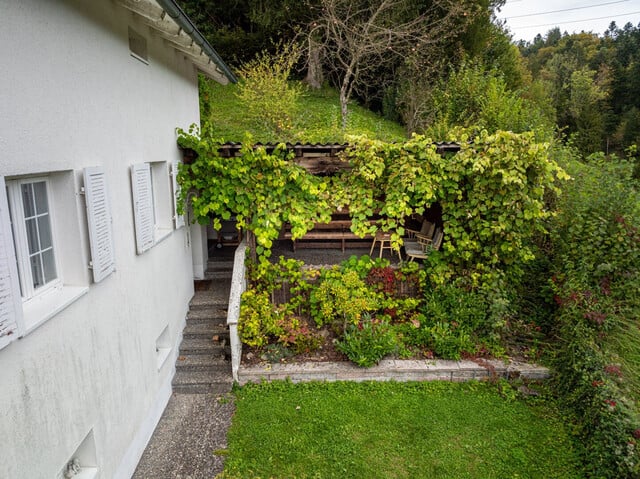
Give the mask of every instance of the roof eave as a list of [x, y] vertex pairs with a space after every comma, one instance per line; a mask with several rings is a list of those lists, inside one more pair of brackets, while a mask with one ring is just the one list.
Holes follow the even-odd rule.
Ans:
[[237, 78], [210, 44], [198, 30], [190, 19], [174, 0], [118, 0], [118, 3], [141, 18], [144, 23], [154, 30], [175, 49], [184, 54], [202, 73], [223, 84], [237, 82]]

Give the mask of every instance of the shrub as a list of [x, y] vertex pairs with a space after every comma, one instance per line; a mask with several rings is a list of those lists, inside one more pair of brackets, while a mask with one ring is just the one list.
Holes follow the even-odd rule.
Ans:
[[558, 201], [558, 214], [550, 225], [553, 250], [553, 277], [551, 281], [556, 307], [554, 335], [559, 338], [555, 354], [554, 366], [557, 372], [556, 388], [565, 405], [573, 412], [579, 436], [585, 445], [585, 465], [590, 477], [608, 478], [636, 478], [640, 473], [640, 451], [636, 442], [640, 434], [637, 401], [640, 379], [640, 331], [637, 326], [637, 319], [640, 315], [640, 235], [640, 199], [632, 178], [632, 164], [600, 154], [590, 156], [585, 163], [575, 160], [566, 151], [560, 152], [570, 157], [566, 167], [575, 180], [566, 185]]
[[607, 478], [635, 478], [640, 472], [640, 453], [636, 441], [640, 425], [634, 403], [625, 393], [623, 373], [619, 366], [608, 364], [609, 360], [606, 347], [602, 340], [605, 323], [598, 320], [604, 316], [589, 314], [582, 300], [563, 304], [558, 316], [559, 327], [557, 332], [562, 339], [554, 365], [557, 373], [555, 386], [565, 405], [571, 410], [577, 426], [577, 433], [584, 443], [585, 451], [584, 463], [590, 477]]
[[371, 268], [366, 278], [366, 283], [371, 286], [374, 286], [376, 290], [389, 294], [395, 293], [397, 286], [396, 270], [390, 266], [384, 267], [375, 267]]
[[[311, 288], [311, 280], [319, 274], [317, 270], [303, 269], [304, 263], [298, 260], [281, 256], [276, 264], [261, 256], [256, 263], [248, 261], [248, 277], [252, 285], [256, 290], [265, 292], [270, 295], [272, 303], [281, 304], [287, 299], [285, 309], [291, 314], [295, 313], [301, 314], [308, 309], [308, 292]], [[278, 302], [276, 299], [276, 295], [279, 291], [283, 293]]]
[[396, 350], [396, 343], [395, 336], [391, 327], [387, 322], [372, 318], [366, 313], [356, 324], [348, 324], [346, 328], [343, 336], [336, 344], [337, 349], [346, 354], [349, 359], [359, 366], [364, 367], [370, 367], [377, 363], [383, 358]]
[[238, 325], [238, 330], [241, 341], [246, 344], [253, 347], [261, 347], [266, 345], [269, 341], [269, 336], [277, 332], [277, 322], [280, 319], [271, 303], [267, 293], [251, 289], [243, 292]]
[[432, 339], [431, 332], [427, 327], [422, 326], [427, 323], [424, 314], [418, 313], [409, 321], [397, 324], [394, 327], [399, 342], [400, 342], [407, 347], [428, 347], [431, 343]]
[[[427, 348], [440, 357], [448, 359], [459, 359], [464, 354], [475, 354], [479, 352], [490, 352], [495, 355], [502, 355], [504, 350], [501, 345], [502, 333], [506, 323], [505, 318], [510, 312], [509, 302], [505, 298], [504, 287], [499, 284], [490, 292], [485, 288], [474, 290], [465, 285], [465, 281], [461, 279], [450, 283], [436, 286], [426, 291], [424, 303], [421, 307], [421, 314], [416, 312], [407, 316], [407, 322], [395, 326], [400, 339], [407, 346]], [[412, 300], [410, 304], [420, 310], [420, 304]]]
[[277, 322], [277, 339], [278, 343], [288, 348], [292, 349], [295, 354], [309, 353], [316, 350], [321, 346], [323, 339], [318, 332], [311, 329], [306, 321], [294, 316], [289, 316], [282, 319]]
[[247, 116], [252, 120], [254, 128], [260, 131], [264, 130], [269, 133], [280, 135], [290, 132], [293, 128], [293, 120], [296, 114], [300, 97], [303, 91], [302, 84], [289, 82], [289, 78], [292, 70], [299, 58], [301, 53], [300, 47], [293, 43], [279, 45], [279, 52], [273, 56], [265, 50], [253, 60], [249, 61], [240, 68], [241, 81], [239, 85], [237, 94], [242, 103]]
[[464, 352], [470, 353], [474, 351], [475, 346], [467, 329], [462, 327], [454, 320], [450, 322], [443, 322], [439, 321], [426, 329], [429, 335], [431, 348], [437, 356], [446, 359], [452, 359], [459, 360]]
[[446, 79], [441, 80], [432, 93], [433, 100], [430, 115], [433, 120], [427, 129], [426, 135], [441, 139], [451, 125], [462, 125], [480, 130], [485, 129], [492, 133], [498, 130], [508, 130], [516, 132], [535, 131], [540, 138], [545, 139], [549, 138], [553, 130], [552, 120], [544, 110], [544, 106], [525, 98], [520, 92], [511, 90], [502, 76], [493, 71], [487, 71], [481, 64], [464, 63], [458, 71], [452, 71]]
[[378, 294], [370, 289], [354, 270], [348, 270], [342, 273], [338, 268], [324, 271], [319, 284], [310, 294], [311, 314], [318, 327], [328, 324], [334, 327], [336, 331], [345, 331], [348, 325], [357, 325], [364, 313], [376, 311], [379, 307], [380, 303]]

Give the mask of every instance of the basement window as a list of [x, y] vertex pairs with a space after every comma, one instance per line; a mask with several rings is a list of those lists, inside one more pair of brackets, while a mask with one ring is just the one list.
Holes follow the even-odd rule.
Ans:
[[171, 351], [171, 347], [170, 340], [168, 324], [163, 330], [159, 337], [157, 338], [156, 343], [157, 369], [160, 370], [167, 360], [170, 355]]
[[87, 435], [63, 468], [57, 475], [57, 479], [94, 479], [98, 477], [99, 470], [97, 464], [97, 460], [93, 430], [91, 430]]
[[129, 47], [131, 56], [148, 65], [148, 57], [147, 42], [146, 38], [129, 27], [128, 30], [128, 35]]

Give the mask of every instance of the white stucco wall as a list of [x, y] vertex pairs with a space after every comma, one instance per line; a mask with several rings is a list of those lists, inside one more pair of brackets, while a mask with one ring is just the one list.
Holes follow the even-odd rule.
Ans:
[[[174, 129], [199, 121], [196, 73], [190, 63], [135, 21], [132, 15], [111, 0], [0, 0], [0, 57], [3, 71], [0, 80], [0, 177], [60, 171], [61, 183], [77, 190], [65, 199], [64, 211], [55, 211], [56, 236], [62, 248], [64, 283], [88, 287], [88, 292], [41, 326], [0, 351], [0, 439], [2, 443], [1, 478], [54, 478], [89, 432], [93, 431], [100, 478], [128, 477], [169, 396], [178, 343], [194, 285], [189, 228], [175, 230], [143, 255], [136, 254], [129, 168], [133, 163], [180, 160]], [[90, 281], [88, 240], [84, 215], [84, 198], [77, 193], [83, 167], [103, 166], [110, 190], [117, 271], [96, 285]], [[149, 65], [129, 56], [128, 25], [148, 38]], [[157, 366], [156, 339], [168, 325], [172, 353], [160, 371]]]

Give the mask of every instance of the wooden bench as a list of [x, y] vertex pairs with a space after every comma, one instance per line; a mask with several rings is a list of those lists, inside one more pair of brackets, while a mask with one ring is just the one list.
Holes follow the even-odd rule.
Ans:
[[301, 248], [340, 248], [344, 252], [347, 245], [354, 247], [370, 247], [373, 235], [358, 236], [350, 230], [351, 226], [351, 220], [333, 220], [328, 223], [316, 223], [313, 229], [307, 232], [303, 237], [293, 240], [290, 225], [286, 225], [283, 233], [282, 238], [292, 240], [293, 251], [296, 252], [296, 247]]

